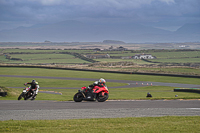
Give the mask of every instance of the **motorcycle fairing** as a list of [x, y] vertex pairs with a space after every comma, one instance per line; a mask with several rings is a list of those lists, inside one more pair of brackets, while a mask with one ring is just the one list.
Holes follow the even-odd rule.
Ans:
[[103, 87], [95, 86], [93, 89], [93, 93], [98, 93], [102, 92], [104, 95], [105, 92], [109, 92], [108, 91], [107, 87]]

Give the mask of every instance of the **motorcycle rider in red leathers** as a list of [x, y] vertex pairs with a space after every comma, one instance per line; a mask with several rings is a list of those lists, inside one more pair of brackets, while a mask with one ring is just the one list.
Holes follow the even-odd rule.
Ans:
[[[99, 81], [96, 81], [92, 84], [87, 87], [84, 91], [85, 92], [89, 91], [91, 94], [93, 89], [95, 86], [103, 87], [107, 85], [104, 84], [106, 83], [105, 79], [101, 78], [100, 77]], [[88, 96], [89, 99], [91, 96]]]
[[29, 84], [32, 85], [28, 88], [30, 88], [30, 91], [32, 91], [33, 95], [32, 94], [31, 100], [35, 100], [35, 99], [37, 95], [39, 90], [39, 86], [38, 82], [35, 81], [37, 80], [32, 80], [32, 82], [28, 82], [23, 85], [25, 85]]
[[92, 84], [88, 86], [88, 89], [91, 90], [96, 86], [103, 87], [107, 85], [105, 85], [106, 81], [106, 80], [102, 78], [100, 78], [99, 81], [96, 81]]

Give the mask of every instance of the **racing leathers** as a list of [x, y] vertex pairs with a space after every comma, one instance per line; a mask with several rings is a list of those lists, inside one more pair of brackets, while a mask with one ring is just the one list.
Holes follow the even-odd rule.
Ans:
[[101, 83], [97, 81], [94, 82], [94, 83], [88, 86], [88, 89], [91, 90], [96, 86], [102, 87], [107, 86], [103, 83]]

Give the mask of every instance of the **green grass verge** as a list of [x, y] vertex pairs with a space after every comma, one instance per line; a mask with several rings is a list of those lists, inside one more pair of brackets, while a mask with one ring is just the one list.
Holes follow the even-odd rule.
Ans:
[[133, 132], [140, 133], [159, 133], [163, 132], [168, 133], [177, 132], [192, 133], [199, 132], [200, 128], [199, 123], [200, 125], [200, 116], [187, 116], [183, 117], [173, 116], [166, 116], [164, 117], [148, 117], [134, 118], [136, 117], [128, 118], [108, 118], [94, 119], [62, 120], [32, 120], [24, 121], [14, 120], [4, 121], [0, 121], [0, 132], [3, 133], [9, 132], [22, 133], [33, 132], [50, 133], [48, 132], [55, 133], [60, 133], [64, 132], [71, 133], [77, 132], [86, 133], [108, 133], [106, 132], [113, 133], [135, 133]]
[[[169, 100], [174, 99], [200, 99], [200, 95], [197, 93], [179, 92], [175, 92], [173, 91], [174, 87], [158, 86], [145, 86], [147, 87], [128, 88], [115, 88], [109, 89], [109, 99], [107, 100], [147, 100], [151, 99], [152, 100], [165, 99]], [[75, 93], [78, 92], [78, 89], [40, 89], [40, 90], [37, 96], [36, 100], [46, 100], [65, 101], [72, 101]], [[17, 100], [17, 98], [21, 93], [23, 89], [17, 88], [13, 89], [12, 87], [11, 89], [12, 93], [16, 95], [12, 95], [8, 94], [8, 96], [4, 97], [0, 97], [0, 100]], [[62, 95], [55, 94], [41, 93], [46, 91], [52, 91], [62, 93]], [[149, 91], [151, 93], [153, 97], [151, 98], [146, 98], [146, 96]], [[178, 95], [176, 98], [175, 95]]]
[[[120, 99], [125, 100], [131, 100], [133, 99], [138, 100], [153, 99], [151, 100], [160, 99], [169, 99], [167, 100], [176, 99], [200, 99], [200, 95], [197, 93], [178, 92], [175, 92], [173, 91], [174, 87], [162, 86], [147, 86], [143, 87], [129, 88], [109, 89], [110, 95], [109, 99], [120, 100]], [[148, 92], [152, 94], [152, 98], [146, 98]], [[177, 97], [174, 96], [177, 95]]]

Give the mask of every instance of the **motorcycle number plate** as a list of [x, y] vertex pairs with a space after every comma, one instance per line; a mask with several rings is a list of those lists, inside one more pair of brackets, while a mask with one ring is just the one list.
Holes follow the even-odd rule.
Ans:
[[26, 90], [23, 90], [23, 92], [26, 92]]

